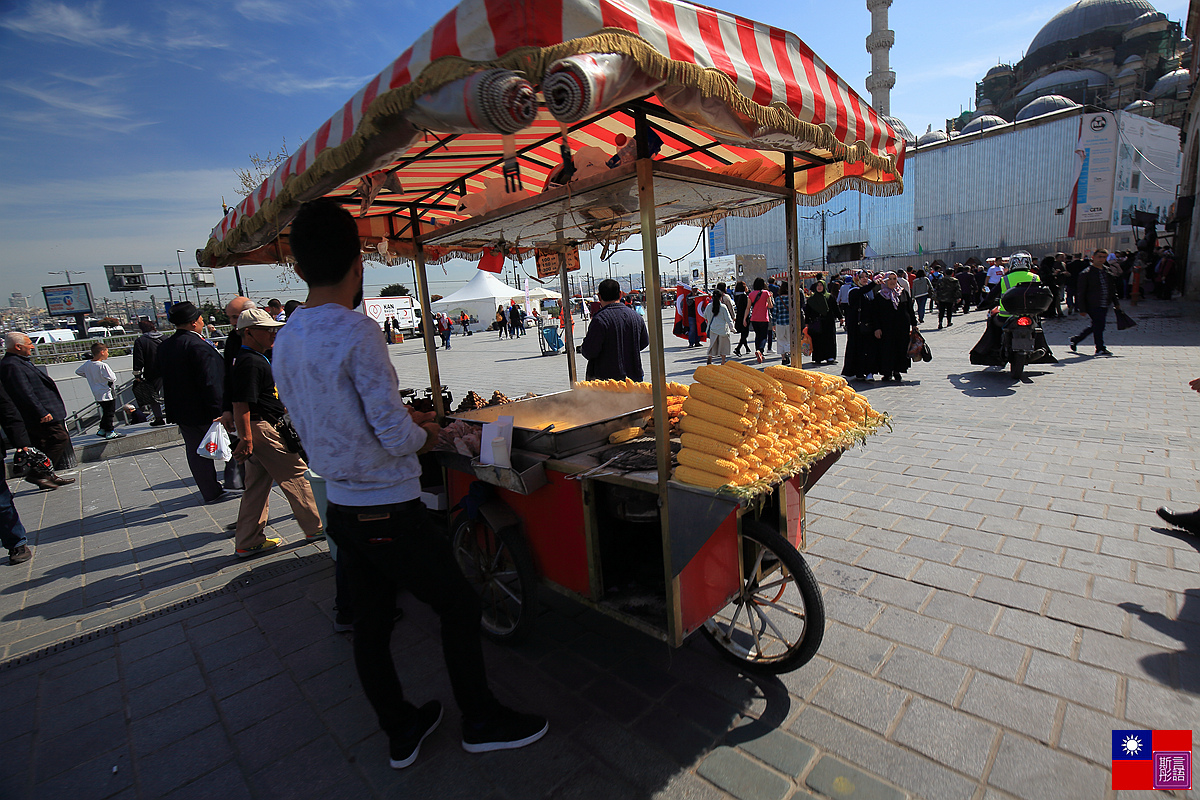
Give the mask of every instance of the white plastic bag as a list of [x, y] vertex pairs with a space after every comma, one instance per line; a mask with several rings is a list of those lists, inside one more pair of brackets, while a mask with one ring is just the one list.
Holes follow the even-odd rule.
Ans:
[[231, 439], [220, 421], [214, 421], [205, 435], [197, 449], [197, 455], [217, 461], [232, 461]]

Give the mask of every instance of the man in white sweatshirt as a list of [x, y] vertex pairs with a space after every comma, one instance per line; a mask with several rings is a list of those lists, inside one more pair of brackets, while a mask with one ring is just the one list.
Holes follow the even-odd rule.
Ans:
[[448, 677], [463, 718], [462, 747], [470, 753], [523, 747], [540, 739], [549, 728], [545, 718], [519, 713], [500, 705], [488, 686], [480, 639], [481, 603], [455, 561], [448, 540], [420, 501], [420, 467], [416, 455], [431, 450], [441, 429], [429, 414], [412, 413], [399, 396], [397, 378], [376, 322], [352, 309], [361, 303], [363, 271], [360, 242], [352, 215], [327, 198], [303, 205], [291, 226], [290, 241], [298, 275], [310, 286], [307, 300], [277, 336], [273, 352], [273, 370], [281, 401], [286, 405], [315, 472], [325, 477], [327, 490], [327, 535], [336, 545], [355, 597], [354, 650], [357, 670], [365, 692], [389, 738], [391, 767], [401, 769], [415, 762], [422, 741], [438, 726], [442, 716], [441, 703], [433, 699], [418, 708], [405, 698], [389, 651], [397, 588], [404, 588], [438, 612]]

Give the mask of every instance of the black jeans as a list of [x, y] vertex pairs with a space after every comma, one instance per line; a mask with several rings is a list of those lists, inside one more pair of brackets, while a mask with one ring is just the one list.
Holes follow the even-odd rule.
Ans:
[[939, 327], [943, 325], [943, 318], [946, 323], [952, 323], [952, 318], [954, 309], [954, 305], [949, 303], [944, 304], [938, 303], [938, 321]]
[[100, 400], [98, 403], [101, 409], [102, 415], [99, 427], [99, 431], [109, 432], [114, 429], [116, 400]]
[[755, 342], [754, 349], [758, 352], [765, 352], [770, 334], [770, 323], [767, 321], [751, 321], [750, 324], [755, 336]]
[[1104, 337], [1104, 333], [1108, 311], [1108, 307], [1103, 307], [1098, 309], [1089, 309], [1088, 312], [1091, 323], [1086, 329], [1075, 337], [1075, 341], [1080, 342], [1091, 333], [1097, 351], [1105, 350]]
[[494, 715], [499, 706], [488, 686], [480, 641], [481, 604], [454, 558], [448, 538], [441, 533], [419, 499], [404, 503], [376, 506], [344, 506], [333, 503], [327, 504], [327, 532], [338, 547], [338, 558], [353, 592], [355, 663], [363, 688], [379, 719], [380, 727], [391, 736], [404, 732], [416, 721], [417, 707], [405, 699], [390, 648], [397, 589], [405, 588], [440, 616], [443, 655], [457, 704], [468, 722], [483, 721]]

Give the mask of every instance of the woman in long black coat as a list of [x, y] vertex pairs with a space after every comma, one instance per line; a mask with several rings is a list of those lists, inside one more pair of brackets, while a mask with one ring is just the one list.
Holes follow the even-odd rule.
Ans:
[[841, 314], [834, 297], [826, 291], [825, 281], [819, 280], [814, 284], [812, 293], [807, 299], [805, 305], [805, 317], [807, 330], [812, 342], [812, 352], [811, 357], [814, 364], [836, 363], [837, 354], [836, 347], [836, 321], [840, 318]]
[[857, 380], [869, 380], [878, 369], [879, 340], [875, 335], [876, 327], [873, 320], [875, 299], [878, 293], [877, 288], [865, 272], [857, 275], [854, 280], [857, 286], [849, 292], [845, 317], [845, 327], [848, 334], [842, 374]]
[[902, 381], [901, 375], [912, 365], [908, 353], [911, 332], [917, 330], [918, 323], [911, 295], [900, 283], [895, 273], [889, 272], [885, 277], [883, 286], [877, 291], [872, 303], [875, 335], [879, 343], [879, 368], [883, 380]]

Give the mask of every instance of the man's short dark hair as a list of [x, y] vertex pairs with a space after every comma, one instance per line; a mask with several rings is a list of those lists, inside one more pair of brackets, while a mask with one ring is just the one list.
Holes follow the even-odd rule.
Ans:
[[336, 202], [326, 197], [302, 205], [291, 225], [289, 243], [298, 267], [304, 272], [304, 280], [311, 286], [330, 286], [338, 284], [345, 276], [361, 253], [361, 246], [354, 218]]
[[157, 330], [156, 325], [148, 320], [140, 320], [138, 323], [139, 330], [144, 333], [148, 333]]
[[272, 299], [268, 301], [267, 307], [278, 308], [282, 309], [282, 304], [280, 300], [276, 299]]
[[614, 279], [603, 279], [599, 285], [597, 291], [600, 300], [604, 302], [612, 302], [619, 299], [621, 291], [620, 284]]
[[102, 342], [93, 342], [91, 346], [91, 353], [93, 357], [108, 349], [106, 344]]

